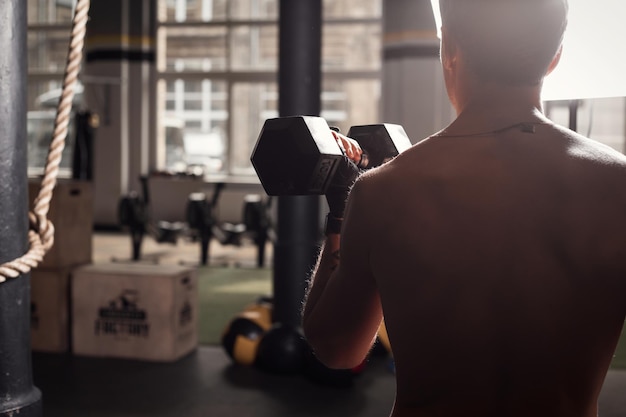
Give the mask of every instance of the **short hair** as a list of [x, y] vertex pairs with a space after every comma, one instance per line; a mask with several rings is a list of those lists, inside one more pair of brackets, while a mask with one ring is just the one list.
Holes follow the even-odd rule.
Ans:
[[561, 46], [567, 23], [568, 5], [567, 0], [440, 0], [442, 27], [454, 39], [462, 51], [470, 70], [481, 79], [517, 85], [536, 85], [540, 83]]

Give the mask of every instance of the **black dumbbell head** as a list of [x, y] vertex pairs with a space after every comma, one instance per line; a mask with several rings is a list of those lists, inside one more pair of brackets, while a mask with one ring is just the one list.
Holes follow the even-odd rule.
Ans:
[[342, 156], [341, 150], [335, 140], [327, 123], [323, 118], [311, 116], [294, 116], [269, 119], [264, 123], [251, 157], [252, 164], [257, 173], [263, 187], [268, 195], [319, 195], [324, 194]]
[[356, 140], [367, 155], [368, 159], [367, 169], [373, 168], [382, 164], [393, 158], [407, 149], [412, 145], [404, 129], [401, 125], [393, 124], [376, 124], [372, 125], [352, 126], [348, 132], [347, 136]]

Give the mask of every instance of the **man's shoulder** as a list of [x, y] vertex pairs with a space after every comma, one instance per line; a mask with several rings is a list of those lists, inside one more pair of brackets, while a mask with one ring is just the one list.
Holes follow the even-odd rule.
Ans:
[[612, 147], [595, 139], [590, 138], [568, 130], [562, 129], [563, 134], [568, 138], [567, 156], [576, 161], [584, 162], [593, 166], [613, 169], [617, 171], [624, 171], [626, 174], [626, 155]]
[[397, 182], [398, 179], [406, 175], [403, 161], [410, 150], [408, 150], [389, 161], [381, 165], [363, 172], [356, 184], [360, 189], [366, 192], [371, 190], [384, 189]]

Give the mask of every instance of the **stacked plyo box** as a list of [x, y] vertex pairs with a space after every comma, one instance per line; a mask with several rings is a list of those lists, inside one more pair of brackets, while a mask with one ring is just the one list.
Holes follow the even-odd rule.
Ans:
[[175, 361], [195, 349], [198, 342], [197, 322], [198, 311], [197, 274], [196, 269], [173, 265], [129, 264], [99, 264], [83, 266], [74, 270], [72, 276], [72, 311], [73, 321], [72, 332], [73, 352], [77, 355], [133, 359], [151, 361]]
[[[54, 244], [40, 265], [31, 271], [31, 348], [35, 351], [62, 353], [70, 350], [70, 276], [73, 268], [92, 262], [93, 198], [92, 184], [90, 182], [65, 179], [59, 179], [54, 190], [47, 218], [53, 223], [55, 229]], [[33, 207], [33, 202], [39, 191], [41, 179], [29, 180], [29, 194], [31, 211]]]

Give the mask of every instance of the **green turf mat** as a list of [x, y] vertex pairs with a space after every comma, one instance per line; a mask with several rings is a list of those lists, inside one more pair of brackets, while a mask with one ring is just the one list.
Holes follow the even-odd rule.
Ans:
[[626, 369], [626, 326], [622, 331], [622, 333], [616, 349], [615, 354], [611, 366], [612, 369]]
[[227, 325], [243, 308], [252, 303], [262, 296], [272, 295], [272, 274], [271, 269], [263, 268], [259, 269], [227, 267], [222, 268], [210, 267], [199, 267], [198, 271], [199, 283], [199, 343], [205, 345], [219, 345], [221, 341], [221, 334]]

